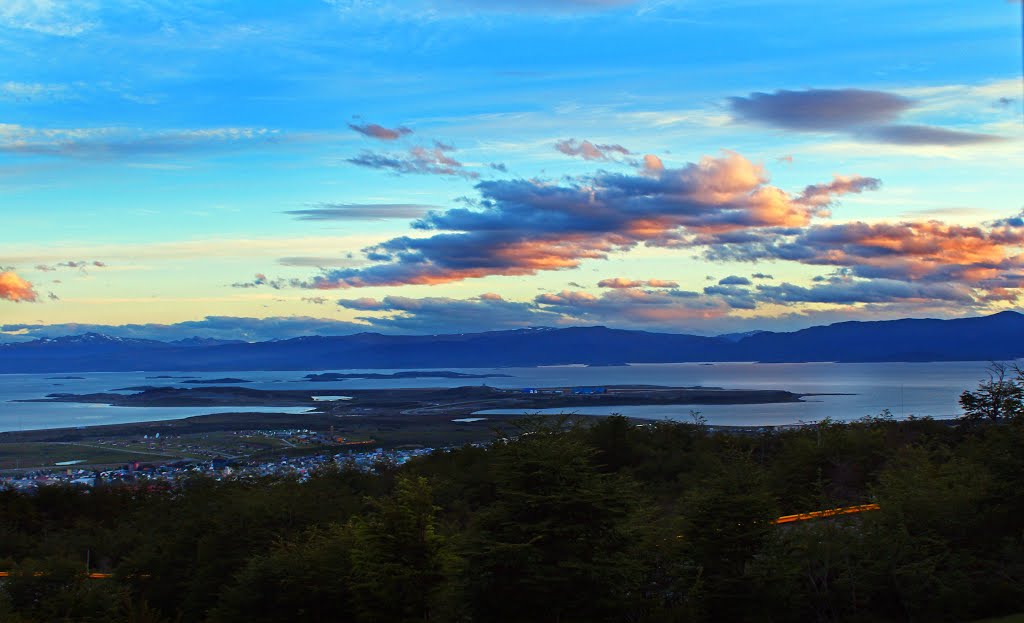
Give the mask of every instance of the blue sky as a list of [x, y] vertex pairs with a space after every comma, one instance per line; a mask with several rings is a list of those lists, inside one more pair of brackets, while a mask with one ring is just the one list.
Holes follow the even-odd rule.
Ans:
[[7, 340], [95, 328], [127, 335], [174, 337], [190, 334], [257, 339], [310, 333], [471, 331], [535, 325], [602, 325], [697, 333], [796, 328], [836, 320], [979, 314], [1016, 308], [1023, 277], [1020, 4], [1003, 0], [825, 3], [802, 0], [485, 2], [473, 0], [246, 2], [135, 0], [7, 0], [0, 10], [0, 219], [0, 323]]

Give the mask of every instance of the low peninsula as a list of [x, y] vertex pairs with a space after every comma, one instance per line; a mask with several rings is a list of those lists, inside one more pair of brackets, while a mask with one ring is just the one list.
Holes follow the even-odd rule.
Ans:
[[[631, 405], [673, 405], [686, 406], [801, 402], [805, 395], [781, 390], [739, 390], [710, 387], [670, 387], [646, 385], [623, 385], [600, 387], [558, 387], [510, 389], [476, 385], [452, 388], [259, 390], [242, 387], [153, 387], [131, 394], [107, 393], [80, 394], [58, 393], [27, 402], [72, 402], [137, 407], [233, 407], [236, 412], [196, 416], [174, 420], [139, 422], [97, 426], [0, 433], [0, 443], [72, 443], [94, 439], [112, 439], [148, 434], [201, 435], [252, 430], [309, 429], [357, 439], [372, 439], [382, 447], [439, 447], [456, 444], [485, 442], [493, 438], [494, 431], [525, 415], [544, 409], [562, 409], [566, 413], [584, 413], [591, 407], [621, 406], [626, 413]], [[297, 407], [309, 407], [305, 413], [264, 413], [246, 412], [250, 407]], [[510, 414], [474, 415], [482, 410], [505, 410]]]
[[304, 381], [317, 382], [331, 382], [349, 379], [364, 379], [373, 380], [396, 379], [434, 378], [457, 379], [507, 378], [511, 375], [499, 374], [474, 374], [449, 371], [402, 371], [388, 374], [380, 373], [330, 373], [308, 374], [304, 377]]

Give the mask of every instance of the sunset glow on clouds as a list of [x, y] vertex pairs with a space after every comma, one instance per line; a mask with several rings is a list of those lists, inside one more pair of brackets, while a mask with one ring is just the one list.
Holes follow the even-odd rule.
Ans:
[[520, 2], [342, 0], [277, 3], [50, 2], [21, 0], [0, 10], [0, 40], [6, 71], [0, 83], [0, 192], [5, 238], [0, 257], [0, 340], [92, 330], [163, 339], [195, 335], [251, 339], [363, 331], [431, 333], [592, 324], [696, 333], [794, 328], [846, 319], [968, 315], [1017, 308], [1024, 286], [1023, 139], [1020, 89], [1018, 7], [1006, 2], [826, 5], [808, 0], [708, 4], [635, 0]]
[[31, 302], [37, 300], [38, 295], [34, 290], [32, 284], [26, 281], [13, 272], [7, 271], [5, 272], [0, 272], [0, 299], [15, 302]]
[[612, 254], [625, 252], [639, 244], [676, 247], [685, 244], [690, 233], [730, 233], [782, 227], [804, 227], [842, 194], [877, 188], [878, 180], [856, 176], [837, 178], [833, 183], [810, 186], [795, 197], [769, 184], [764, 169], [733, 152], [717, 157], [707, 157], [677, 169], [664, 168], [631, 175], [602, 173], [570, 185], [556, 185], [530, 180], [484, 181], [475, 186], [483, 198], [470, 207], [430, 212], [412, 225], [416, 229], [441, 232], [425, 238], [404, 236], [388, 240], [364, 250], [369, 259], [383, 262], [369, 267], [332, 271], [315, 278], [311, 286], [320, 289], [445, 283], [495, 275], [534, 275], [540, 272], [575, 269], [585, 259], [606, 259]]

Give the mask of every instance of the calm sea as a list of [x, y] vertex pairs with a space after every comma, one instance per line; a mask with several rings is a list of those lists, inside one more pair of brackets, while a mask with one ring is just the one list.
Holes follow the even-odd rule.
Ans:
[[[946, 418], [959, 416], [958, 395], [965, 389], [972, 389], [984, 375], [987, 362], [945, 362], [941, 363], [817, 363], [783, 364], [734, 363], [698, 364], [641, 364], [619, 367], [560, 366], [535, 368], [459, 369], [454, 371], [478, 374], [505, 374], [509, 377], [478, 379], [356, 379], [327, 383], [307, 382], [302, 371], [218, 372], [211, 373], [161, 372], [0, 375], [0, 431], [84, 426], [182, 418], [195, 415], [243, 410], [249, 411], [302, 413], [306, 408], [141, 408], [69, 403], [19, 403], [12, 400], [38, 398], [54, 392], [92, 393], [139, 385], [190, 386], [181, 376], [205, 379], [232, 377], [253, 381], [239, 386], [257, 388], [334, 390], [409, 387], [433, 387], [484, 384], [506, 388], [630, 384], [721, 387], [732, 389], [782, 389], [799, 393], [848, 394], [810, 397], [803, 403], [755, 405], [647, 406], [586, 409], [585, 413], [602, 414], [617, 412], [640, 418], [690, 420], [690, 409], [699, 410], [712, 425], [775, 425], [814, 421], [827, 417], [847, 421], [890, 409], [896, 417], [913, 415]], [[396, 370], [367, 370], [374, 373], [388, 373]], [[179, 378], [151, 378], [162, 374]], [[357, 370], [336, 370], [340, 372], [361, 372]]]

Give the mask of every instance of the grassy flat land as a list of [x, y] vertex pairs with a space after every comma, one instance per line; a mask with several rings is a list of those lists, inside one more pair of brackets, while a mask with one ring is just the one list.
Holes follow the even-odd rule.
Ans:
[[[323, 444], [313, 440], [283, 437], [251, 430], [234, 431], [246, 423], [242, 420], [233, 420], [233, 429], [191, 432], [189, 428], [164, 430], [159, 438], [145, 425], [137, 429], [121, 430], [116, 435], [103, 428], [90, 434], [83, 434], [72, 441], [60, 441], [60, 432], [56, 438], [0, 442], [0, 471], [6, 470], [65, 467], [57, 464], [68, 461], [81, 461], [66, 467], [83, 467], [121, 465], [133, 461], [148, 463], [164, 463], [180, 459], [209, 460], [216, 457], [235, 459], [273, 460], [282, 456], [296, 457], [325, 453], [336, 453], [355, 448], [366, 449], [340, 444]], [[365, 435], [357, 438], [347, 437], [355, 442], [373, 439]]]
[[24, 468], [55, 467], [57, 463], [68, 461], [84, 461], [69, 468], [83, 465], [105, 465], [122, 464], [137, 460], [147, 462], [157, 462], [169, 460], [167, 456], [144, 452], [97, 446], [90, 444], [64, 443], [0, 443], [0, 470]]
[[[464, 423], [451, 421], [465, 415], [461, 413], [449, 414], [436, 411], [420, 414], [405, 414], [392, 411], [379, 415], [353, 416], [319, 413], [287, 414], [257, 413], [238, 413], [197, 416], [176, 420], [71, 428], [0, 433], [0, 445], [34, 442], [112, 443], [124, 449], [142, 452], [180, 453], [186, 456], [206, 456], [207, 451], [224, 456], [245, 455], [287, 444], [265, 436], [245, 441], [252, 431], [268, 430], [307, 429], [324, 433], [333, 429], [336, 435], [355, 440], [377, 440], [382, 448], [415, 445], [435, 447], [493, 440], [493, 428], [517, 419], [522, 415], [503, 416], [491, 415], [481, 422]], [[152, 439], [158, 433], [162, 434], [159, 440]]]

